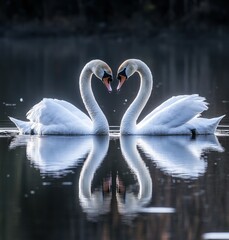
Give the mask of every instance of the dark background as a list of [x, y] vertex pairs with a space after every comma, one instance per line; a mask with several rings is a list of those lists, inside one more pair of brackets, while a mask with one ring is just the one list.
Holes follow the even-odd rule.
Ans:
[[87, 1], [79, 0], [0, 0], [0, 36], [7, 36], [58, 35], [62, 35], [73, 34], [77, 35], [100, 34], [126, 34], [153, 35], [157, 34], [162, 31], [170, 30], [199, 35], [199, 32], [226, 31], [229, 21], [229, 1], [223, 0], [137, 0], [139, 1], [128, 0], [124, 1], [120, 0], [113, 1], [101, 0], [89, 0]]

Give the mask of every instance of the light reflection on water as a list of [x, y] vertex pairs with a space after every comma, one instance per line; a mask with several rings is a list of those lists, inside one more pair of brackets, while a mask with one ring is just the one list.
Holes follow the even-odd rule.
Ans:
[[[152, 235], [159, 239], [163, 236], [167, 239], [200, 239], [205, 232], [228, 230], [227, 205], [229, 198], [228, 192], [229, 168], [226, 157], [228, 153], [228, 137], [221, 136], [219, 140], [214, 136], [199, 136], [195, 139], [185, 136], [125, 136], [119, 137], [117, 132], [113, 131], [111, 136], [16, 136], [11, 139], [7, 137], [0, 139], [2, 144], [6, 139], [9, 151], [1, 148], [5, 161], [1, 164], [3, 165], [1, 174], [4, 180], [1, 189], [5, 194], [2, 199], [1, 210], [5, 218], [5, 224], [1, 223], [1, 231], [12, 240], [15, 235], [19, 239], [45, 239], [52, 235], [57, 235], [70, 239], [78, 239], [80, 235], [84, 239], [103, 239], [105, 230], [106, 239], [114, 239], [121, 237], [132, 239], [151, 239]], [[221, 146], [220, 142], [224, 142], [225, 146]], [[191, 233], [193, 237], [185, 237]]]
[[10, 149], [14, 149], [21, 146], [26, 146], [26, 154], [27, 158], [35, 168], [38, 168], [41, 174], [46, 174], [53, 175], [54, 177], [69, 173], [68, 172], [68, 168], [75, 167], [83, 163], [86, 157], [92, 146], [92, 138], [87, 136], [72, 137], [70, 136], [37, 136], [19, 135], [14, 138], [9, 147]]
[[224, 148], [220, 145], [217, 139], [214, 135], [199, 135], [196, 139], [192, 141], [189, 136], [169, 136], [165, 138], [157, 136], [153, 137], [144, 137], [140, 138], [139, 143], [140, 147], [146, 155], [146, 157], [152, 160], [155, 164], [155, 165], [168, 174], [172, 176], [182, 178], [193, 179], [197, 178], [205, 173], [207, 167], [207, 163], [205, 160], [205, 155], [207, 151], [212, 151], [223, 152]]
[[203, 239], [213, 239], [217, 240], [215, 239], [219, 240], [224, 239], [229, 239], [229, 232], [212, 232], [210, 233], [206, 233], [203, 235]]

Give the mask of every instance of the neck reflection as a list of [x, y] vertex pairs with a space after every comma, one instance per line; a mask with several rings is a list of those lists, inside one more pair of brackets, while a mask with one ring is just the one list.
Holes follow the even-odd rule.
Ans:
[[[41, 175], [45, 174], [50, 175], [55, 178], [72, 173], [72, 169], [78, 165], [83, 163], [79, 178], [78, 185], [78, 190], [79, 202], [88, 219], [95, 221], [102, 215], [110, 213], [115, 216], [119, 216], [124, 221], [130, 222], [141, 213], [173, 213], [175, 209], [168, 207], [164, 207], [162, 203], [153, 198], [153, 189], [157, 191], [158, 187], [153, 185], [151, 176], [152, 172], [146, 166], [145, 161], [152, 160], [155, 166], [168, 175], [179, 178], [188, 179], [195, 179], [204, 174], [206, 170], [207, 164], [204, 154], [208, 151], [224, 151], [214, 135], [208, 136], [198, 136], [195, 140], [191, 139], [187, 136], [122, 136], [119, 138], [120, 144], [120, 150], [117, 146], [118, 140], [109, 139], [109, 136], [79, 136], [75, 137], [53, 136], [18, 136], [10, 143], [10, 148], [26, 145], [26, 153], [32, 167], [39, 169]], [[95, 175], [101, 179], [105, 179], [99, 187], [94, 187], [93, 183], [95, 179]], [[161, 203], [162, 207], [152, 207], [154, 201], [158, 202], [157, 206]], [[104, 164], [107, 175], [104, 178]], [[111, 148], [115, 145], [115, 149]], [[103, 169], [102, 173], [99, 169]]]
[[111, 193], [109, 191], [110, 182], [104, 182], [104, 185], [107, 185], [108, 190], [103, 191], [104, 189], [99, 188], [92, 192], [92, 184], [94, 176], [97, 170], [103, 161], [107, 153], [109, 145], [109, 136], [93, 136], [92, 148], [84, 164], [80, 173], [79, 182], [79, 198], [81, 206], [83, 209], [83, 211], [87, 213], [87, 217], [91, 220], [95, 220], [98, 216], [109, 212], [110, 210]]

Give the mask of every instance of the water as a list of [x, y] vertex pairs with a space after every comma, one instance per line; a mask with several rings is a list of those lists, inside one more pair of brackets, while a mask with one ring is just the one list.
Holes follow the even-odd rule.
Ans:
[[[115, 76], [119, 64], [124, 60], [131, 57], [139, 58], [148, 63], [154, 74], [154, 91], [141, 117], [170, 96], [178, 94], [198, 93], [208, 99], [210, 109], [202, 115], [209, 117], [228, 114], [228, 68], [229, 48], [227, 43], [221, 39], [214, 40], [184, 41], [141, 40], [116, 38], [64, 39], [53, 39], [0, 39], [0, 69], [1, 75], [0, 116], [0, 235], [3, 240], [24, 239], [153, 239], [228, 239], [229, 227], [229, 166], [228, 157], [229, 153], [228, 120], [227, 115], [222, 121], [216, 136], [198, 136], [195, 140], [187, 136], [153, 137], [134, 136], [130, 137], [121, 137], [113, 127], [109, 137], [83, 136], [18, 136], [8, 118], [8, 115], [23, 119], [30, 107], [45, 97], [53, 97], [66, 100], [85, 110], [79, 95], [77, 78], [84, 64], [92, 58], [102, 58], [112, 67]], [[111, 125], [118, 126], [124, 112], [135, 96], [139, 85], [137, 76], [132, 76], [119, 94], [108, 94], [105, 88], [95, 80], [93, 86], [96, 97]], [[117, 83], [115, 79], [113, 85], [114, 90]]]
[[200, 136], [194, 140], [187, 136], [153, 137], [134, 136], [126, 137], [111, 137], [81, 136], [77, 137], [51, 136], [17, 136], [13, 137], [0, 137], [2, 159], [1, 164], [1, 239], [61, 239], [65, 238], [70, 239], [151, 239], [152, 235], [159, 240], [162, 236], [166, 239], [201, 239], [203, 233], [229, 231], [228, 208], [229, 193], [228, 188], [229, 176], [228, 151], [228, 136]]

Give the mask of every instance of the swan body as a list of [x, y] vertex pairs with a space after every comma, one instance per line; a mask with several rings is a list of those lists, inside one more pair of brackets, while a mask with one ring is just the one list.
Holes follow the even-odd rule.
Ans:
[[215, 131], [220, 121], [224, 116], [217, 117], [209, 119], [200, 117], [200, 114], [204, 111], [208, 109], [208, 107], [204, 97], [199, 96], [198, 94], [174, 96], [163, 103], [146, 116], [142, 121], [137, 124], [137, 120], [141, 112], [149, 99], [153, 86], [153, 78], [150, 70], [146, 64], [140, 60], [136, 59], [130, 59], [122, 63], [118, 71], [119, 84], [117, 88], [119, 91], [124, 81], [136, 72], [140, 75], [141, 82], [139, 91], [135, 99], [125, 113], [121, 121], [120, 130], [121, 134], [157, 135], [179, 135], [214, 134]]
[[100, 60], [93, 60], [85, 65], [80, 75], [79, 81], [81, 97], [89, 114], [89, 117], [79, 109], [67, 101], [55, 99], [45, 98], [29, 110], [27, 114], [27, 119], [30, 121], [23, 121], [10, 117], [10, 120], [16, 125], [19, 130], [20, 134], [56, 135], [64, 134], [73, 135], [102, 134], [108, 134], [109, 130], [109, 126], [106, 118], [94, 97], [91, 87], [91, 83], [92, 75], [95, 74], [97, 78], [101, 79], [106, 86], [108, 91], [112, 91], [110, 84], [112, 77], [112, 73], [110, 67], [104, 62]]

